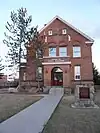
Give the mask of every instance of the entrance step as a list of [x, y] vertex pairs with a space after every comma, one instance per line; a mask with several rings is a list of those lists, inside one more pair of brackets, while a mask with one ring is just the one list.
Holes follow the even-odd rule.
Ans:
[[63, 94], [64, 92], [64, 88], [60, 87], [56, 88], [58, 87], [52, 87], [49, 92], [49, 94], [53, 94], [54, 95], [59, 94]]

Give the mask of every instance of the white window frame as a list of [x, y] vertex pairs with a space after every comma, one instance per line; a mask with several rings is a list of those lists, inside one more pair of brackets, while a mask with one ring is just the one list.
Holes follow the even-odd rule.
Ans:
[[45, 36], [45, 42], [47, 42], [47, 36]]
[[37, 69], [36, 74], [37, 79], [42, 79], [43, 69], [40, 65]]
[[36, 58], [40, 58], [42, 55], [41, 51], [38, 49], [36, 52]]
[[[56, 47], [50, 47], [49, 50], [49, 57], [56, 57]], [[55, 49], [55, 52], [52, 51], [52, 49]], [[55, 53], [55, 55], [52, 55], [52, 53]]]
[[42, 74], [42, 67], [38, 67], [38, 73], [41, 74]]
[[[81, 47], [79, 46], [73, 46], [73, 56], [74, 58], [81, 57]], [[78, 49], [79, 47], [79, 51]], [[76, 49], [77, 49], [77, 50], [76, 51]], [[78, 54], [78, 55], [77, 56], [77, 54]]]
[[76, 65], [75, 67], [74, 65], [74, 80], [81, 80], [81, 66], [80, 65]]
[[48, 35], [52, 35], [52, 30], [49, 30], [48, 33]]
[[71, 39], [71, 36], [69, 34], [68, 36], [68, 40], [70, 43]]
[[24, 82], [26, 79], [26, 73], [24, 71], [23, 78]]
[[63, 35], [67, 34], [67, 30], [66, 29], [62, 29], [62, 33]]
[[[67, 47], [59, 47], [59, 55], [60, 57], [67, 57]], [[60, 50], [64, 48], [65, 50], [64, 52]], [[65, 55], [62, 54], [65, 53]], [[66, 52], [65, 52], [66, 51]]]

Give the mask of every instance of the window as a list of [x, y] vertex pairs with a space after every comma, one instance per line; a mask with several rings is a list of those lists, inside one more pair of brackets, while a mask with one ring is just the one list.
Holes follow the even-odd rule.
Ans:
[[49, 48], [49, 56], [51, 57], [55, 57], [56, 55], [56, 48], [51, 48], [53, 47]]
[[38, 67], [38, 73], [41, 74], [42, 74], [42, 67]]
[[36, 54], [36, 58], [42, 58], [42, 51], [39, 49], [37, 49]]
[[49, 30], [48, 33], [48, 35], [52, 35], [52, 30]]
[[67, 30], [65, 29], [63, 29], [62, 32], [62, 34], [67, 34]]
[[80, 46], [74, 46], [73, 49], [73, 57], [81, 57], [81, 50]]
[[81, 79], [80, 70], [80, 65], [76, 65], [78, 66], [74, 66], [74, 79], [76, 80], [80, 80]]
[[60, 47], [59, 50], [59, 56], [64, 57], [68, 56], [67, 55], [67, 47]]
[[37, 68], [37, 70], [36, 75], [37, 79], [42, 79], [42, 67], [41, 66]]
[[25, 82], [26, 78], [26, 73], [24, 72], [23, 79]]

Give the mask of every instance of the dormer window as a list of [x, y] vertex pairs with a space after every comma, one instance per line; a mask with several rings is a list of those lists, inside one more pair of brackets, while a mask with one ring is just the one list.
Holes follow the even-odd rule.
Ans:
[[52, 35], [52, 30], [49, 30], [48, 33], [48, 35]]
[[67, 30], [65, 29], [63, 29], [62, 32], [62, 34], [67, 34]]

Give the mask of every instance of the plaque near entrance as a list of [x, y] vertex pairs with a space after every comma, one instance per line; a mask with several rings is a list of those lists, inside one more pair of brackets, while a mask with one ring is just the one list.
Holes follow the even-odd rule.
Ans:
[[89, 87], [79, 87], [79, 98], [82, 99], [89, 99], [90, 97], [90, 92]]
[[71, 104], [71, 107], [76, 108], [100, 108], [95, 104], [94, 99], [95, 99], [94, 96], [94, 86], [92, 85], [76, 85], [75, 92], [75, 100], [73, 104]]

